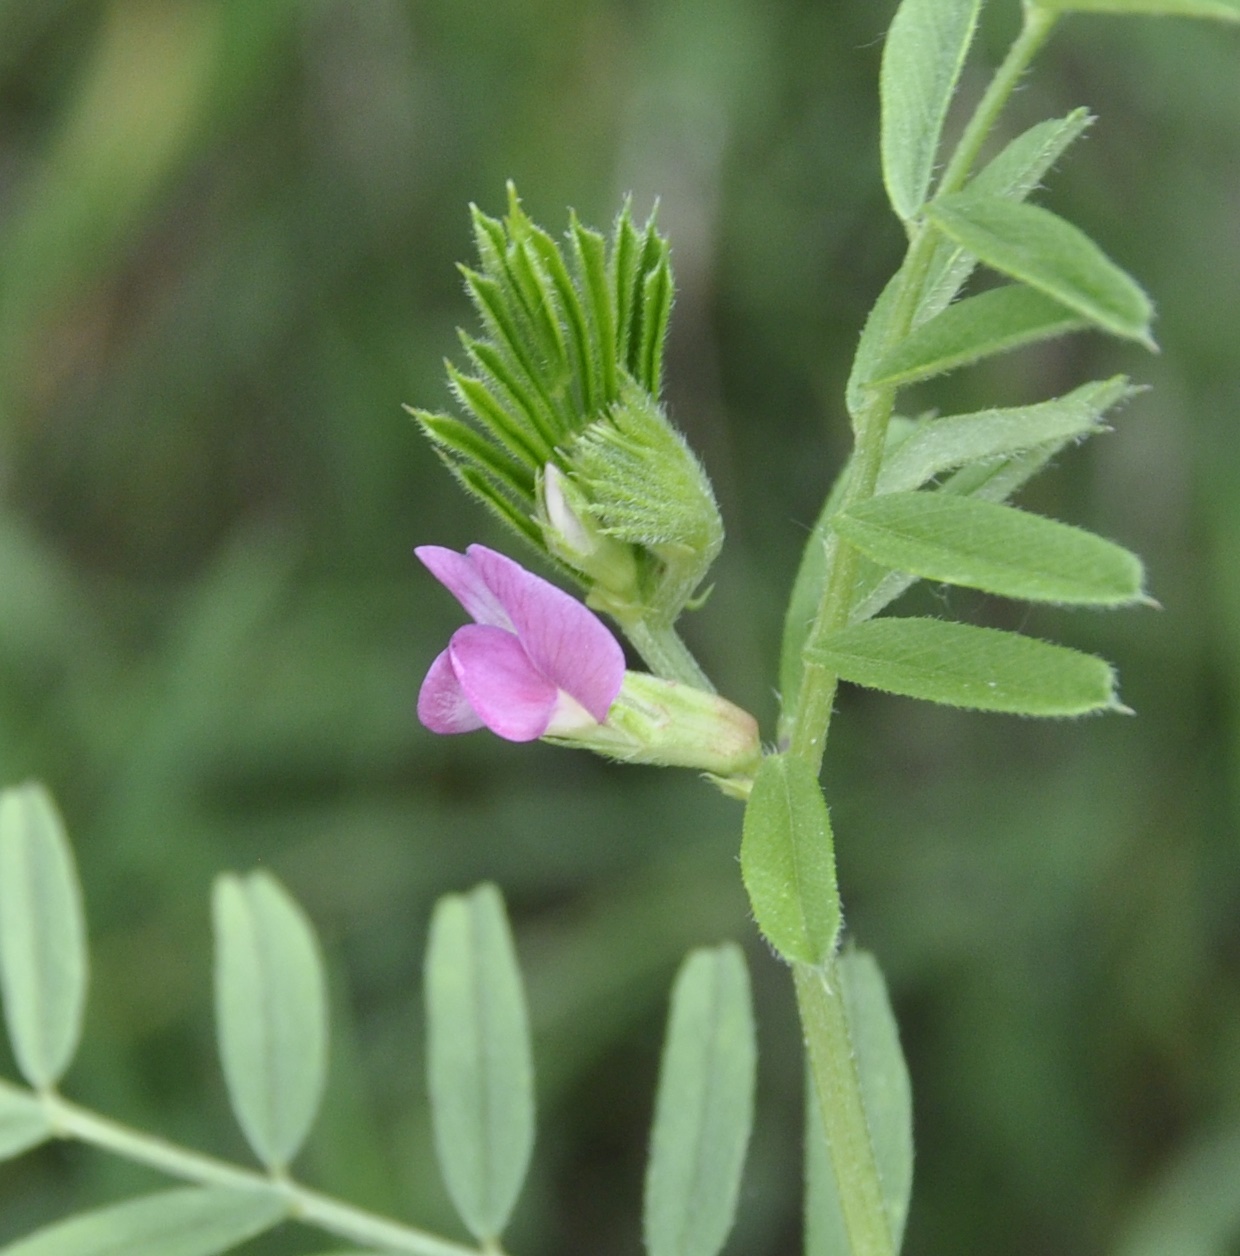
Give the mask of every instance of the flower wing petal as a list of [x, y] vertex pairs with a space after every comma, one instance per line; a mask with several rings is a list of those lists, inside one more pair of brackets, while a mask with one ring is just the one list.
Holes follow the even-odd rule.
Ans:
[[597, 615], [573, 597], [504, 556], [481, 545], [470, 545], [467, 555], [510, 620], [533, 667], [554, 686], [575, 698], [599, 723], [603, 723], [623, 683], [625, 668], [624, 654], [619, 642]]
[[444, 547], [428, 545], [416, 547], [414, 552], [440, 583], [444, 585], [477, 623], [486, 624], [513, 631], [513, 626], [500, 601], [489, 587], [483, 574], [468, 555], [461, 554]]
[[453, 634], [448, 651], [453, 672], [469, 705], [477, 716], [491, 731], [508, 740], [519, 742], [535, 740], [546, 732], [557, 707], [559, 692], [555, 684], [534, 666], [518, 638], [511, 633], [490, 625], [467, 625]]
[[420, 722], [429, 730], [438, 734], [451, 734], [467, 732], [483, 727], [483, 723], [471, 706], [453, 670], [448, 649], [439, 654], [430, 667], [421, 687], [417, 703], [417, 712]]

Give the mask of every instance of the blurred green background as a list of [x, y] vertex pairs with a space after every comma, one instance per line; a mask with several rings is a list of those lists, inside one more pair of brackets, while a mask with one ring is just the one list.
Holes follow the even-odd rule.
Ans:
[[[569, 207], [605, 226], [628, 191], [643, 215], [657, 195], [679, 282], [667, 367], [670, 410], [713, 474], [730, 535], [713, 597], [687, 630], [721, 689], [772, 726], [780, 611], [809, 525], [847, 447], [841, 390], [861, 321], [901, 251], [878, 175], [876, 78], [889, 5], [858, 0], [8, 0], [0, 5], [0, 782], [45, 778], [65, 810], [85, 878], [95, 961], [86, 1046], [67, 1083], [75, 1099], [207, 1150], [245, 1158], [223, 1094], [211, 1038], [208, 893], [217, 870], [267, 865], [286, 881], [319, 926], [334, 973], [334, 1061], [327, 1110], [300, 1166], [304, 1178], [362, 1204], [458, 1235], [432, 1160], [423, 1089], [419, 986], [425, 924], [435, 895], [493, 877], [513, 911], [537, 1029], [541, 1126], [535, 1168], [510, 1237], [516, 1253], [636, 1252], [641, 1178], [668, 984], [685, 949], [731, 936], [747, 944], [761, 1018], [760, 1109], [732, 1252], [799, 1250], [799, 1047], [788, 982], [749, 925], [736, 862], [741, 809], [693, 778], [485, 736], [435, 739], [412, 716], [418, 682], [461, 614], [410, 555], [413, 544], [510, 543], [452, 484], [399, 405], [445, 406], [441, 360], [470, 316], [453, 263], [471, 256], [467, 202], [497, 214], [511, 176], [535, 219], [558, 234]], [[1228, 28], [1080, 17], [1067, 21], [1011, 110], [1012, 129], [1086, 103], [1102, 118], [1053, 179], [1044, 201], [1091, 231], [1157, 298], [1162, 356], [1086, 336], [947, 379], [913, 401], [958, 410], [1041, 398], [1122, 369], [1155, 386], [1119, 415], [1115, 432], [1064, 458], [1024, 499], [1142, 551], [1163, 611], [1057, 614], [930, 591], [918, 605], [1060, 638], [1114, 659], [1137, 717], [1042, 725], [845, 692], [827, 763], [849, 926], [887, 970], [914, 1078], [918, 1158], [908, 1256], [1233, 1256], [1240, 1251], [1240, 368], [1240, 36]], [[155, 1185], [154, 1177], [76, 1148], [52, 1147], [0, 1168], [0, 1240], [75, 1208]], [[1016, 24], [1015, 0], [994, 0], [964, 90], [973, 97]], [[246, 1250], [311, 1253], [331, 1244], [291, 1228]]]

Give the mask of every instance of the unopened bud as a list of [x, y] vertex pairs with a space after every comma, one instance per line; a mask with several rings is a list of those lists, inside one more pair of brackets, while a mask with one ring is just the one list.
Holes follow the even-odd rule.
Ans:
[[589, 504], [591, 515], [605, 535], [644, 551], [642, 614], [671, 624], [696, 593], [723, 543], [723, 526], [710, 483], [700, 463], [653, 398], [630, 379], [622, 383], [620, 400], [601, 418], [586, 426], [566, 452], [567, 465]]
[[537, 519], [549, 550], [555, 557], [586, 578], [590, 585], [588, 601], [598, 609], [614, 611], [630, 608], [640, 602], [638, 562], [633, 547], [604, 534], [594, 520], [584, 494], [555, 463], [547, 463], [539, 480]]

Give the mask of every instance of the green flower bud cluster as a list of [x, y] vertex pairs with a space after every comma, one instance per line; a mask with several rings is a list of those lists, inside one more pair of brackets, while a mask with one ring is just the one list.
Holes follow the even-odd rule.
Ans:
[[527, 217], [510, 183], [507, 216], [501, 221], [472, 209], [479, 267], [462, 267], [468, 292], [483, 325], [482, 336], [460, 333], [468, 367], [447, 364], [448, 380], [464, 417], [410, 410], [459, 481], [510, 527], [583, 585], [589, 604], [613, 615], [642, 652], [650, 632], [668, 629], [693, 598], [722, 545], [723, 527], [709, 481], [699, 462], [659, 406], [663, 348], [674, 288], [666, 242], [650, 220], [639, 230], [626, 203], [609, 241], [572, 217], [563, 247]]

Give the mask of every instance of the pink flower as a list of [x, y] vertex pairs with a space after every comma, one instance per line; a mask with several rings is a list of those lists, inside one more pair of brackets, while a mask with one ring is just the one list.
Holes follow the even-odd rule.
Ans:
[[599, 618], [576, 599], [502, 555], [481, 545], [471, 545], [464, 555], [439, 546], [420, 546], [414, 551], [431, 573], [454, 595], [475, 622], [455, 631], [447, 648], [433, 662], [422, 685], [417, 706], [419, 720], [431, 731], [443, 734], [467, 732], [484, 726], [503, 738], [519, 742], [566, 734], [604, 723], [624, 680], [625, 664], [621, 645]]

